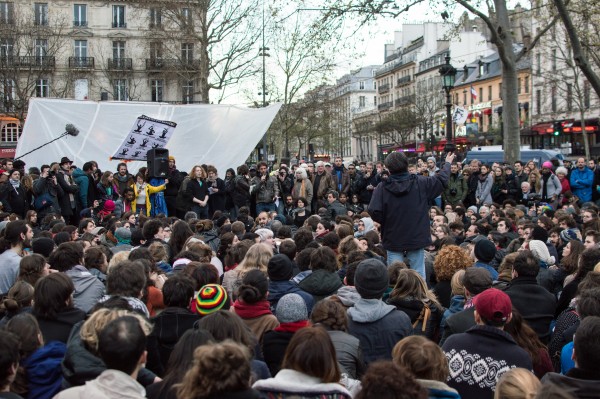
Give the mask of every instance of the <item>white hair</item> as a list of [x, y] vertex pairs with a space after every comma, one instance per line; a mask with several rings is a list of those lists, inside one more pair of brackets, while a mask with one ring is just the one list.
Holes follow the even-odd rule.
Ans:
[[326, 164], [322, 161], [318, 161], [315, 165], [315, 167], [318, 167], [323, 166]]
[[302, 167], [300, 167], [294, 172], [296, 173], [300, 172], [302, 177], [302, 179], [307, 179], [308, 177], [306, 169]]
[[255, 235], [256, 234], [260, 237], [260, 241], [263, 242], [270, 238], [274, 238], [274, 234], [272, 230], [265, 228], [260, 228], [255, 231]]
[[562, 166], [561, 166], [556, 169], [555, 174], [564, 174], [565, 176], [568, 175], [568, 172], [566, 168]]

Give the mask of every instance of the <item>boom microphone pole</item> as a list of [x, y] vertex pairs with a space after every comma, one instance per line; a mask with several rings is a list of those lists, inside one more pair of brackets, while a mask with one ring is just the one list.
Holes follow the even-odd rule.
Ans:
[[64, 137], [69, 136], [77, 136], [79, 133], [79, 129], [78, 129], [72, 124], [67, 124], [65, 127], [65, 132], [63, 133], [58, 137], [49, 141], [34, 149], [14, 159], [15, 160], [21, 159], [21, 158], [30, 154], [42, 148], [47, 145], [52, 143]]

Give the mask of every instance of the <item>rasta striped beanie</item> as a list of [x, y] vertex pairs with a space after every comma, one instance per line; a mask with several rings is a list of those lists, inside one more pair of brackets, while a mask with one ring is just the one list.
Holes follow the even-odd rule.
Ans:
[[209, 284], [204, 286], [203, 286], [197, 294], [195, 300], [194, 309], [197, 314], [204, 316], [222, 309], [229, 309], [230, 304], [226, 290], [221, 285], [215, 284]]

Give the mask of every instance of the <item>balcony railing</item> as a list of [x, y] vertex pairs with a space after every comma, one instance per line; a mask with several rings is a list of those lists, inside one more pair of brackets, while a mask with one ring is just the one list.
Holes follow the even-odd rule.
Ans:
[[393, 104], [392, 102], [386, 102], [378, 105], [378, 110], [381, 111], [387, 110], [392, 108]]
[[87, 27], [88, 25], [88, 21], [75, 20], [74, 22], [73, 20], [73, 26], [76, 27]]
[[200, 66], [200, 60], [190, 60], [168, 59], [150, 58], [152, 59], [146, 59], [146, 70], [153, 71], [180, 70], [198, 70]]
[[8, 67], [49, 69], [55, 67], [55, 56], [0, 56], [0, 67], [4, 68]]
[[132, 58], [118, 58], [114, 59], [108, 59], [108, 69], [111, 70], [132, 70]]
[[384, 85], [380, 85], [378, 89], [378, 93], [381, 94], [389, 91], [390, 89], [390, 84], [382, 84]]
[[395, 105], [397, 106], [401, 106], [409, 104], [413, 102], [414, 102], [414, 95], [407, 95], [409, 96], [404, 96], [399, 98], [395, 100]]
[[84, 69], [93, 69], [94, 67], [94, 58], [92, 57], [69, 57], [69, 68]]
[[409, 75], [397, 79], [397, 86], [403, 86], [411, 82], [411, 76]]

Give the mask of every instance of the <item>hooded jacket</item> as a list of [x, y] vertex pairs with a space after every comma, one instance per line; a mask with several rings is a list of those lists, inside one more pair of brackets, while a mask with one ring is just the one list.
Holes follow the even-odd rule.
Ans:
[[90, 399], [131, 399], [146, 398], [146, 393], [144, 387], [137, 382], [130, 376], [120, 371], [109, 369], [102, 372], [96, 379], [87, 382], [84, 386], [72, 388], [62, 392], [55, 396], [55, 399], [79, 399], [83, 398]]
[[27, 397], [30, 399], [50, 399], [61, 390], [62, 374], [60, 366], [66, 351], [66, 346], [63, 342], [53, 341], [40, 348], [28, 357], [22, 364], [26, 371], [28, 385], [27, 386], [29, 392]]
[[311, 313], [314, 303], [313, 296], [300, 288], [295, 282], [289, 280], [277, 281], [269, 280], [268, 296], [268, 300], [270, 303], [270, 308], [273, 314], [275, 314], [278, 301], [285, 295], [291, 293], [295, 293], [301, 296], [305, 303], [309, 314]]
[[270, 379], [257, 381], [253, 386], [253, 388], [263, 393], [265, 397], [290, 398], [319, 399], [348, 399], [352, 397], [349, 391], [341, 385], [336, 383], [323, 383], [319, 378], [310, 376], [295, 370], [287, 369], [282, 369], [275, 377]]
[[85, 319], [86, 315], [82, 310], [75, 308], [66, 308], [61, 311], [52, 319], [45, 318], [37, 315], [34, 308], [32, 314], [36, 317], [45, 342], [58, 341], [65, 343], [68, 341], [70, 332], [75, 324]]
[[404, 312], [397, 310], [394, 306], [386, 304], [378, 299], [365, 299], [361, 298], [352, 308], [348, 309], [348, 332], [359, 339], [363, 354], [365, 363], [369, 363], [377, 360], [386, 359], [391, 360], [392, 350], [396, 343], [405, 337], [412, 334], [412, 326], [409, 318]]
[[338, 274], [334, 272], [329, 272], [323, 269], [314, 270], [314, 271], [299, 283], [299, 287], [308, 293], [312, 295], [315, 303], [324, 298], [333, 294], [335, 294], [342, 284]]
[[407, 173], [393, 174], [385, 181], [379, 184], [374, 191], [368, 210], [373, 220], [381, 224], [382, 245], [386, 250], [397, 252], [421, 249], [432, 244], [431, 238], [429, 216], [429, 203], [441, 194], [447, 183], [450, 172], [450, 164], [446, 162], [440, 172], [434, 176], [420, 176]]
[[543, 383], [551, 383], [561, 388], [574, 397], [581, 399], [592, 399], [598, 397], [598, 388], [600, 385], [600, 374], [598, 371], [592, 372], [585, 371], [577, 368], [573, 368], [564, 375], [556, 373], [547, 373], [542, 380]]
[[83, 266], [77, 265], [64, 273], [69, 276], [73, 283], [75, 288], [73, 295], [74, 305], [85, 312], [89, 312], [92, 308], [105, 293], [105, 288], [103, 283]]

